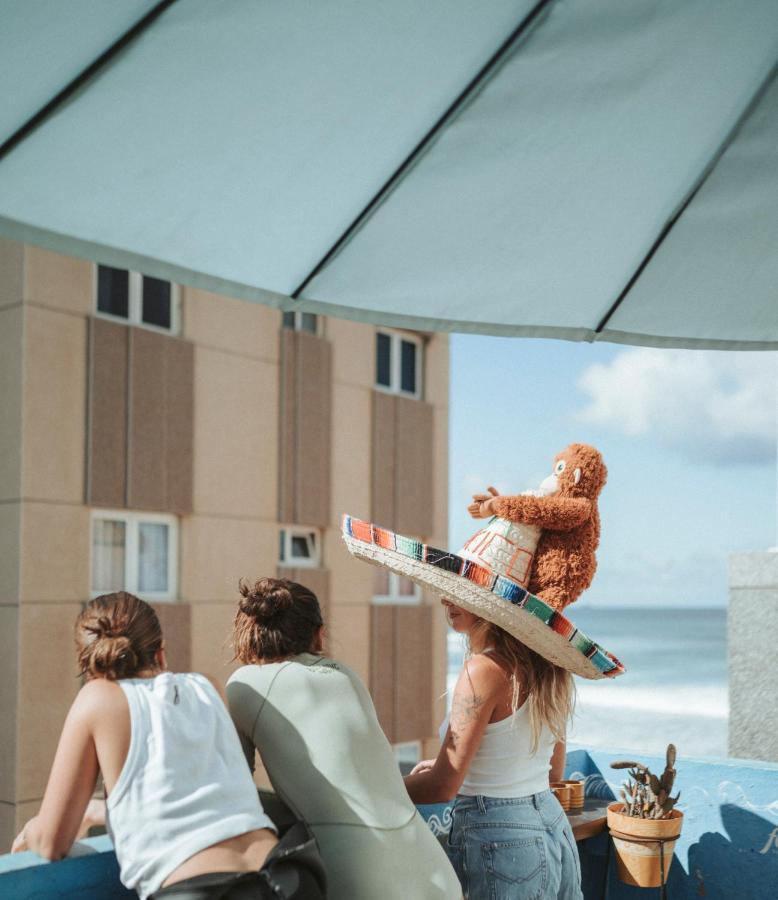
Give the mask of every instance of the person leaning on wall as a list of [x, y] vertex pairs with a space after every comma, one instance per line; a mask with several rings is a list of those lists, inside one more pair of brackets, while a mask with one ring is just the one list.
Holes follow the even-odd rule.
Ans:
[[[311, 841], [300, 843], [299, 828], [278, 841], [273, 823], [264, 812], [242, 755], [240, 744], [216, 684], [202, 674], [167, 672], [163, 638], [157, 615], [146, 602], [121, 591], [92, 600], [76, 620], [75, 631], [78, 665], [86, 681], [71, 706], [61, 735], [39, 814], [28, 822], [14, 841], [12, 852], [31, 850], [51, 860], [62, 859], [85, 828], [103, 818], [113, 841], [123, 884], [142, 898], [188, 900], [271, 898], [318, 900], [325, 896], [322, 870]], [[89, 805], [100, 774], [107, 794], [105, 804]]]

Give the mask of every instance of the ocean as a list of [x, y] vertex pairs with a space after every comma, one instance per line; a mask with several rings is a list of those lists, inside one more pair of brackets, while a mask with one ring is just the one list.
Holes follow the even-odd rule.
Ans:
[[[727, 757], [728, 697], [726, 609], [602, 608], [581, 607], [570, 616], [582, 631], [619, 658], [627, 671], [617, 679], [592, 681], [576, 677], [577, 697], [576, 713], [568, 734], [568, 743], [585, 747], [661, 754], [671, 741], [682, 756]], [[449, 697], [461, 667], [464, 649], [460, 635], [449, 632]]]

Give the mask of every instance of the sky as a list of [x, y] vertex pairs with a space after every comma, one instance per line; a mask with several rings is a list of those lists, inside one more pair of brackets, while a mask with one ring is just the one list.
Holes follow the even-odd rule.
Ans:
[[550, 471], [554, 455], [572, 441], [592, 444], [602, 452], [610, 474], [600, 500], [602, 531], [595, 581], [578, 603], [582, 605], [723, 606], [728, 602], [727, 559], [732, 552], [767, 549], [778, 545], [778, 499], [776, 487], [776, 446], [778, 395], [778, 353], [667, 350], [534, 339], [451, 335], [449, 545], [458, 548], [479, 525], [465, 513], [471, 494], [493, 483], [501, 493], [517, 493], [536, 486]]

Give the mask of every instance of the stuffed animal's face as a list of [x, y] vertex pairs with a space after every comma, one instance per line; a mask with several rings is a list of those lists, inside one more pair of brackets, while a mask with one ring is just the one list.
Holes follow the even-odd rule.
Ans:
[[540, 489], [545, 494], [562, 494], [566, 496], [596, 498], [604, 485], [607, 477], [607, 469], [599, 452], [593, 447], [583, 444], [572, 444], [556, 456], [551, 474], [541, 483]]

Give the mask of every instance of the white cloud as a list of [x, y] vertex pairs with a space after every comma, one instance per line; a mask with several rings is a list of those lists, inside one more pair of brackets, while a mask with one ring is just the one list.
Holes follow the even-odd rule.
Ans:
[[778, 379], [778, 361], [774, 353], [748, 353], [635, 348], [621, 352], [608, 363], [592, 365], [582, 373], [577, 386], [590, 398], [588, 404], [577, 416], [579, 421], [611, 428], [630, 436], [653, 435], [659, 443], [696, 460], [718, 463], [764, 463], [774, 460], [776, 449], [776, 415]]

